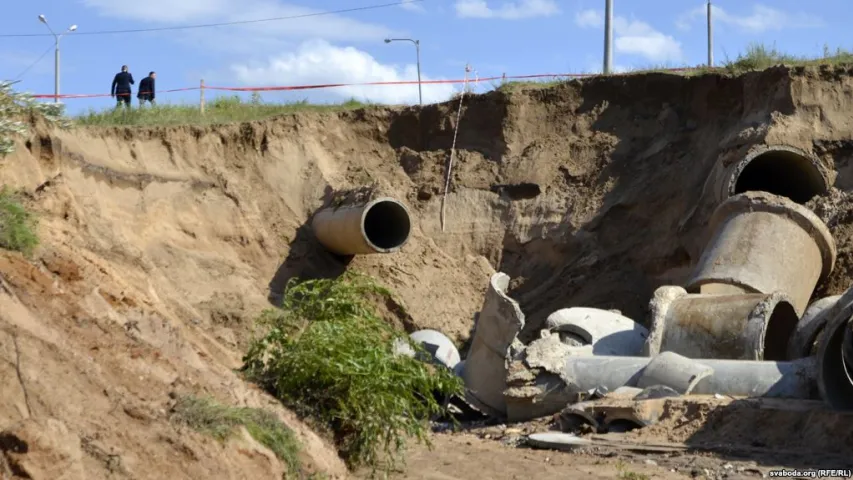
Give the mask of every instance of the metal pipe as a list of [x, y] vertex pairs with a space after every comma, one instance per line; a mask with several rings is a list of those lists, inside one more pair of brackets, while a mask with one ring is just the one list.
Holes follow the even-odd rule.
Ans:
[[408, 241], [411, 230], [411, 220], [407, 207], [398, 200], [388, 197], [373, 199], [366, 203], [344, 205], [326, 208], [317, 212], [312, 219], [312, 229], [319, 242], [328, 250], [339, 255], [348, 255], [382, 253], [391, 253], [399, 250]]
[[686, 288], [687, 292], [708, 294], [743, 293], [765, 293], [782, 292], [789, 297], [798, 315], [804, 313], [816, 284], [832, 272], [837, 253], [835, 242], [827, 227], [811, 210], [784, 197], [758, 191], [737, 194], [719, 205], [709, 222], [714, 235], [706, 247]]
[[605, 0], [605, 22], [604, 59], [603, 74], [610, 74], [612, 70], [612, 51], [613, 29], [613, 0]]

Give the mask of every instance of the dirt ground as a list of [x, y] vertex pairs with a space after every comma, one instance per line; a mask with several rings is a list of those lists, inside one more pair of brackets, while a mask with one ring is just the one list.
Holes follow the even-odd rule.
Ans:
[[[716, 201], [707, 177], [760, 143], [782, 143], [815, 153], [830, 176], [839, 199], [828, 213], [840, 253], [834, 272], [817, 290], [816, 296], [842, 293], [853, 278], [853, 229], [845, 192], [853, 187], [853, 118], [853, 75], [846, 69], [780, 67], [737, 77], [648, 74], [575, 81], [547, 88], [523, 87], [469, 98], [461, 120], [444, 233], [438, 221], [446, 162], [453, 137], [456, 102], [417, 108], [380, 108], [338, 113], [308, 113], [249, 123], [208, 127], [50, 129], [38, 124], [14, 154], [0, 160], [0, 182], [23, 189], [40, 219], [40, 246], [31, 260], [12, 253], [0, 253], [0, 390], [0, 446], [10, 464], [34, 478], [274, 478], [283, 468], [268, 450], [245, 437], [224, 446], [193, 432], [177, 430], [166, 417], [175, 396], [187, 393], [210, 394], [226, 404], [270, 407], [301, 435], [306, 463], [337, 478], [347, 474], [334, 449], [270, 398], [234, 375], [252, 331], [252, 321], [290, 277], [331, 277], [349, 267], [375, 276], [399, 295], [409, 315], [396, 320], [409, 329], [435, 327], [462, 345], [467, 339], [490, 275], [499, 269], [513, 277], [511, 293], [526, 312], [528, 338], [555, 309], [576, 305], [613, 309], [644, 323], [649, 295], [658, 285], [682, 283], [705, 246], [707, 220]], [[411, 240], [398, 254], [357, 256], [347, 267], [319, 247], [305, 223], [334, 191], [368, 184], [407, 203], [415, 220]], [[440, 465], [439, 471], [465, 479], [495, 465], [501, 445], [448, 435], [436, 437], [442, 453], [415, 451], [409, 465]], [[532, 466], [560, 470], [553, 462], [607, 476], [616, 460], [516, 451], [500, 459], [520, 474]], [[12, 447], [27, 444], [27, 454]]]

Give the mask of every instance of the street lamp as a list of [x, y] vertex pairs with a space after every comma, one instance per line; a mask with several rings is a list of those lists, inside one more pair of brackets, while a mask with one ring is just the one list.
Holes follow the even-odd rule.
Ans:
[[56, 34], [49, 25], [44, 15], [39, 15], [38, 17], [40, 22], [46, 25], [46, 26], [53, 35], [55, 39], [55, 103], [59, 103], [60, 86], [60, 40], [63, 35], [76, 31], [78, 25], [72, 25], [64, 32], [60, 34]]
[[386, 39], [384, 40], [386, 44], [390, 43], [394, 41], [406, 41], [411, 42], [416, 46], [417, 62], [418, 87], [419, 93], [419, 102], [422, 107], [422, 93], [421, 84], [420, 61], [419, 44], [419, 40], [404, 38], [406, 39]]

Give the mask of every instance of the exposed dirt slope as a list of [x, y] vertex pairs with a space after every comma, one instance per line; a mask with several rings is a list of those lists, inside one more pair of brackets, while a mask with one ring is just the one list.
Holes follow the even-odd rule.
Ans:
[[[30, 191], [32, 207], [40, 213], [42, 245], [31, 263], [9, 253], [0, 257], [0, 348], [4, 403], [0, 404], [0, 431], [11, 428], [32, 444], [42, 443], [31, 432], [66, 431], [62, 445], [48, 448], [86, 470], [82, 478], [105, 478], [109, 471], [131, 478], [266, 478], [282, 467], [260, 446], [223, 447], [199, 435], [175, 430], [166, 420], [170, 393], [207, 392], [233, 404], [270, 405], [271, 401], [233, 375], [251, 331], [251, 321], [290, 276], [331, 276], [345, 267], [317, 246], [305, 222], [332, 190], [376, 182], [381, 191], [406, 201], [416, 216], [412, 240], [398, 255], [358, 257], [348, 266], [375, 275], [399, 294], [411, 317], [400, 319], [409, 328], [437, 328], [464, 342], [478, 310], [489, 274], [497, 268], [514, 277], [512, 294], [523, 303], [531, 332], [555, 309], [574, 305], [613, 308], [642, 321], [650, 294], [659, 284], [683, 282], [705, 243], [704, 225], [713, 205], [713, 195], [703, 185], [716, 164], [734, 161], [755, 143], [785, 143], [818, 154], [841, 190], [853, 187], [853, 119], [853, 81], [846, 70], [774, 69], [733, 78], [711, 75], [690, 78], [661, 74], [594, 79], [542, 89], [530, 88], [473, 97], [466, 104], [459, 133], [446, 231], [441, 233], [439, 210], [444, 168], [453, 135], [455, 103], [415, 109], [375, 109], [335, 114], [305, 114], [237, 126], [47, 130], [40, 127], [13, 155], [0, 161], [0, 181]], [[835, 294], [848, 286], [853, 268], [853, 229], [837, 228], [840, 264], [821, 292]], [[280, 408], [281, 415], [303, 433], [307, 459], [331, 473], [344, 472], [332, 450]]]

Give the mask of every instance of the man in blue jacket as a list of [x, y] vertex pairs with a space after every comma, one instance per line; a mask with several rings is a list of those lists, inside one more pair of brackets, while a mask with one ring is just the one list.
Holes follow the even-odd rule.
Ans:
[[155, 103], [155, 85], [156, 73], [152, 70], [148, 76], [142, 79], [140, 83], [137, 96], [139, 100], [140, 107], [144, 106], [145, 102], [147, 101], [154, 105]]
[[128, 65], [123, 65], [120, 72], [116, 74], [112, 83], [111, 91], [111, 95], [113, 98], [117, 98], [117, 107], [121, 105], [123, 101], [125, 103], [125, 107], [129, 107], [131, 103], [131, 94], [132, 96], [131, 86], [135, 83], [131, 73], [128, 70]]

